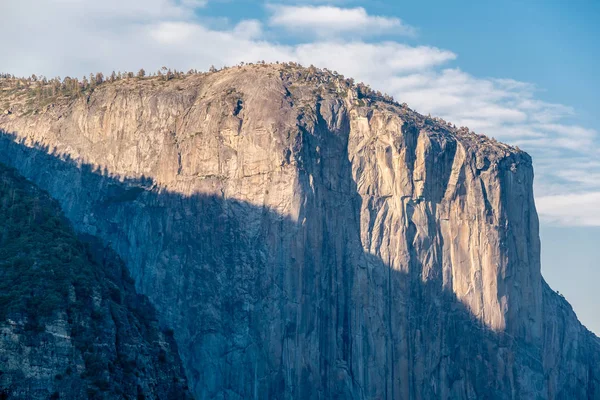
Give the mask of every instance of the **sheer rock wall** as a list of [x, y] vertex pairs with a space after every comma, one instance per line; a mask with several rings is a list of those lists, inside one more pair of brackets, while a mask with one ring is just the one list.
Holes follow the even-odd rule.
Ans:
[[189, 381], [196, 398], [385, 398], [389, 399], [468, 398], [598, 398], [598, 339], [585, 329], [541, 278], [538, 221], [532, 192], [533, 172], [531, 158], [522, 151], [362, 93], [359, 87], [347, 87], [332, 74], [281, 65], [262, 65], [237, 68], [165, 82], [153, 78], [104, 84], [84, 98], [60, 101], [29, 115], [0, 115], [0, 128], [8, 133], [0, 143], [3, 159], [57, 198], [77, 230], [99, 236], [125, 260], [140, 292], [147, 295], [158, 309], [162, 322], [173, 328]]

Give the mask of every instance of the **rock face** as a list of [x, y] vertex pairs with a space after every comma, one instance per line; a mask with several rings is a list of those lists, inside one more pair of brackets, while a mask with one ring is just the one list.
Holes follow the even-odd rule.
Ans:
[[159, 330], [153, 309], [146, 298], [137, 295], [122, 263], [114, 254], [89, 238], [86, 246], [79, 240], [61, 215], [59, 206], [44, 193], [0, 163], [0, 399], [44, 399], [183, 399], [190, 398], [174, 339]]
[[156, 78], [132, 79], [102, 85], [82, 98], [61, 100], [32, 112], [11, 105], [12, 114], [0, 116], [0, 128], [6, 132], [0, 144], [1, 158], [55, 197], [78, 231], [98, 236], [124, 259], [138, 290], [150, 298], [162, 323], [173, 328], [188, 380], [197, 399], [219, 398], [492, 399], [573, 399], [600, 398], [600, 342], [580, 324], [568, 304], [547, 287], [540, 274], [538, 223], [532, 192], [533, 171], [530, 157], [521, 151], [394, 104], [331, 73], [285, 65], [257, 65], [165, 81]]

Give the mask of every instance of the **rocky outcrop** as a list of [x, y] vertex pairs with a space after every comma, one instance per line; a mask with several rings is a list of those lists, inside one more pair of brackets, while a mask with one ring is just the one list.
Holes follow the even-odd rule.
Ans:
[[327, 72], [285, 65], [258, 65], [165, 81], [157, 78], [133, 79], [102, 85], [81, 98], [61, 100], [33, 112], [12, 104], [13, 115], [0, 116], [0, 126], [6, 133], [0, 145], [2, 159], [55, 196], [78, 231], [98, 236], [124, 259], [139, 291], [151, 299], [163, 323], [173, 328], [187, 376], [196, 398], [260, 398], [515, 399], [598, 398], [599, 394], [598, 339], [581, 326], [572, 312], [544, 283], [540, 273], [538, 223], [532, 192], [533, 173], [530, 156], [516, 149], [414, 112]]
[[153, 309], [146, 298], [136, 294], [131, 280], [118, 257], [89, 237], [85, 245], [79, 240], [62, 216], [58, 205], [44, 193], [0, 163], [0, 399], [84, 399], [190, 399], [173, 336], [160, 330]]

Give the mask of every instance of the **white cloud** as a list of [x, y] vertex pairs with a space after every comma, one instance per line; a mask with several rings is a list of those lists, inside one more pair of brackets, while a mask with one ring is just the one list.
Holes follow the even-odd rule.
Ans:
[[600, 226], [600, 192], [585, 192], [581, 193], [568, 194], [538, 197], [536, 201], [538, 211], [541, 217], [549, 221], [564, 225], [587, 226]]
[[271, 26], [279, 27], [292, 32], [323, 37], [338, 36], [342, 34], [355, 36], [374, 35], [388, 32], [396, 34], [413, 36], [417, 31], [412, 27], [404, 24], [400, 19], [380, 16], [370, 16], [363, 7], [349, 8], [343, 8], [325, 5], [321, 6], [295, 6], [273, 5], [269, 7], [273, 13], [269, 21]]
[[257, 20], [245, 20], [236, 25], [235, 29], [233, 30], [233, 34], [238, 37], [241, 37], [247, 39], [256, 39], [261, 37], [263, 32], [262, 28], [262, 24]]
[[[535, 158], [537, 203], [542, 218], [553, 223], [599, 225], [600, 202], [596, 196], [600, 191], [600, 145], [597, 131], [572, 123], [575, 113], [571, 107], [545, 102], [536, 97], [536, 88], [530, 84], [509, 79], [479, 78], [447, 65], [458, 57], [453, 52], [428, 46], [411, 46], [392, 41], [372, 43], [355, 39], [319, 39], [296, 45], [278, 44], [276, 34], [260, 21], [244, 20], [235, 25], [222, 21], [220, 30], [195, 15], [196, 8], [204, 5], [204, 1], [184, 0], [108, 0], [104, 2], [90, 2], [82, 0], [49, 0], [42, 4], [34, 0], [22, 0], [18, 2], [0, 2], [4, 32], [20, 32], [3, 41], [3, 52], [11, 56], [3, 59], [2, 68], [7, 72], [22, 75], [36, 74], [81, 76], [90, 72], [120, 70], [135, 71], [142, 67], [149, 71], [165, 66], [186, 70], [190, 68], [207, 69], [212, 64], [220, 66], [260, 60], [273, 61], [292, 61], [326, 67], [370, 84], [374, 88], [388, 93], [422, 113], [436, 115], [454, 123], [520, 146]], [[353, 21], [364, 30], [375, 17], [354, 10], [352, 15], [342, 13], [341, 22], [332, 29], [341, 34]], [[315, 29], [322, 29], [323, 19], [317, 19]], [[397, 24], [393, 18], [387, 18], [389, 28]], [[329, 7], [334, 14], [343, 9]], [[576, 207], [565, 207], [572, 200]]]
[[[171, 18], [188, 18], [191, 16], [190, 12], [197, 8], [201, 8], [205, 6], [208, 1], [202, 0], [182, 0], [178, 1], [164, 0], [146, 0], [142, 1], [122, 0], [104, 0], [100, 1], [86, 0], [46, 0], [45, 5], [40, 5], [39, 1], [31, 0], [20, 0], [17, 7], [14, 1], [9, 7], [27, 8], [31, 11], [35, 9], [28, 7], [33, 4], [43, 7], [51, 7], [55, 9], [60, 10], [62, 15], [76, 14], [84, 18], [84, 20], [106, 18], [125, 18], [136, 21], [143, 20]], [[43, 18], [44, 14], [39, 16]], [[73, 23], [77, 21], [70, 21]]]
[[454, 53], [432, 47], [422, 46], [414, 47], [392, 42], [385, 42], [376, 44], [360, 42], [316, 42], [293, 47], [290, 56], [294, 59], [304, 64], [313, 64], [340, 71], [347, 76], [350, 76], [370, 82], [379, 83], [383, 79], [421, 69], [428, 69], [456, 58]]

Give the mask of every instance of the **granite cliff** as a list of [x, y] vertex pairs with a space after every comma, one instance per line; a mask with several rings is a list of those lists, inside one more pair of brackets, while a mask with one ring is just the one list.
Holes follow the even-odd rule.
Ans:
[[287, 398], [424, 399], [575, 399], [600, 398], [600, 342], [580, 324], [569, 305], [545, 284], [540, 272], [540, 241], [532, 188], [533, 172], [531, 158], [520, 150], [430, 117], [425, 117], [335, 73], [289, 64], [246, 66], [166, 80], [161, 77], [133, 78], [102, 84], [75, 97], [67, 95], [41, 104], [18, 90], [5, 91], [6, 113], [0, 115], [0, 158], [55, 197], [78, 232], [97, 236], [123, 259], [139, 292], [149, 297], [163, 325], [172, 328], [191, 389], [197, 399]]

